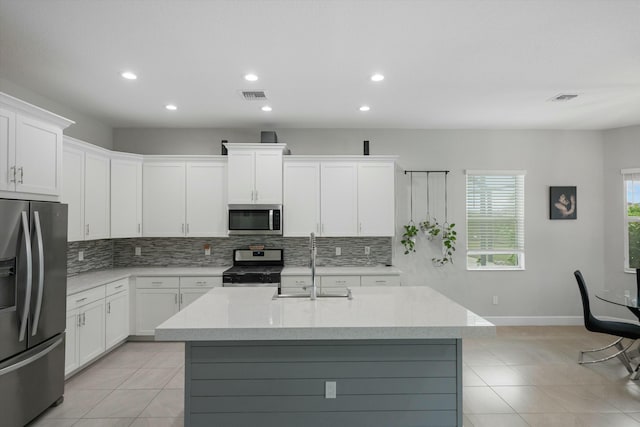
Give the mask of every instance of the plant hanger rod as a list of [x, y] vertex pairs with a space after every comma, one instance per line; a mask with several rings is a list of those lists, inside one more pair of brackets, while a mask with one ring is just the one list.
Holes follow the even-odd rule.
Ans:
[[404, 172], [405, 176], [408, 172], [409, 174], [418, 173], [424, 173], [428, 174], [433, 173], [442, 173], [447, 174], [451, 171], [447, 170], [405, 170]]

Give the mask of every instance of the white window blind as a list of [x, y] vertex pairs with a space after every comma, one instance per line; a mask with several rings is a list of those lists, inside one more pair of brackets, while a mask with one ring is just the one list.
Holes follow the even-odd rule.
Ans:
[[503, 270], [524, 269], [524, 171], [467, 171], [467, 198], [466, 202], [467, 222], [467, 268], [474, 270]]
[[624, 206], [625, 228], [625, 236], [624, 240], [625, 246], [625, 270], [631, 272], [640, 267], [640, 169], [627, 169], [622, 171], [624, 187]]

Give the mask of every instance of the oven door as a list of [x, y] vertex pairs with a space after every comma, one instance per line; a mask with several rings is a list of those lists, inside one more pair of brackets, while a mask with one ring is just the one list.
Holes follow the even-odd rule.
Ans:
[[281, 218], [281, 207], [276, 205], [229, 205], [228, 216], [229, 235], [282, 235]]

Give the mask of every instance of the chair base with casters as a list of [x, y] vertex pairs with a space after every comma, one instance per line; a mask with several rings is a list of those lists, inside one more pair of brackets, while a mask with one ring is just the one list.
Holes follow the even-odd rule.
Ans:
[[[580, 271], [576, 270], [574, 274], [579, 287], [583, 306], [584, 318], [584, 322], [586, 329], [590, 331], [612, 335], [618, 337], [616, 341], [604, 347], [597, 349], [581, 351], [579, 357], [578, 363], [583, 364], [603, 362], [617, 357], [623, 364], [630, 374], [632, 379], [636, 379], [640, 378], [640, 373], [639, 368], [634, 369], [631, 365], [631, 361], [626, 351], [640, 338], [640, 325], [627, 322], [613, 321], [605, 321], [597, 318], [591, 313], [588, 293], [584, 279]], [[585, 361], [583, 359], [584, 354], [598, 352], [611, 348], [614, 347], [619, 351], [611, 355], [600, 359]], [[625, 346], [622, 342], [624, 338], [631, 340], [631, 343]]]
[[[579, 364], [589, 364], [601, 362], [617, 358], [621, 361], [629, 373], [633, 374], [632, 379], [638, 379], [633, 376], [640, 376], [640, 372], [638, 369], [634, 370], [631, 364], [631, 361], [627, 354], [627, 350], [637, 341], [633, 339], [627, 346], [623, 345], [624, 338], [620, 338], [605, 347], [594, 349], [580, 351], [578, 361]], [[591, 353], [600, 352], [611, 348], [614, 347], [619, 351], [606, 357], [598, 359], [585, 361], [583, 356], [587, 353]]]

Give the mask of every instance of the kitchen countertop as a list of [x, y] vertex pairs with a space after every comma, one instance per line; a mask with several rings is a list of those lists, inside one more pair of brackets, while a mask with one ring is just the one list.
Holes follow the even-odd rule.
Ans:
[[215, 288], [156, 328], [155, 339], [171, 341], [233, 341], [256, 340], [306, 340], [415, 339], [463, 338], [495, 336], [495, 326], [484, 319], [429, 287], [386, 287], [354, 288], [352, 301], [345, 298], [319, 299], [313, 302], [307, 298], [273, 299], [274, 289], [256, 288]]
[[[222, 276], [223, 272], [232, 266], [223, 266], [221, 267], [136, 267], [101, 270], [88, 272], [68, 277], [67, 282], [67, 295], [71, 295], [121, 279], [133, 276]], [[402, 272], [395, 267], [385, 267], [376, 266], [372, 267], [317, 267], [317, 276], [328, 275], [398, 275]], [[310, 268], [302, 267], [285, 267], [281, 275], [311, 275]]]

